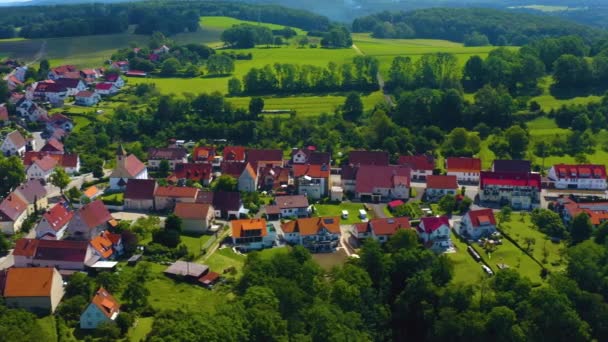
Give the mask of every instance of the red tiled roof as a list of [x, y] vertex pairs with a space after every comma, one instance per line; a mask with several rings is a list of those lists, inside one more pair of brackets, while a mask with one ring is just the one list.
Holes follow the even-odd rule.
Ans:
[[43, 214], [43, 218], [48, 222], [50, 226], [54, 231], [58, 231], [64, 226], [71, 220], [73, 216], [73, 212], [68, 210], [67, 205], [62, 202], [54, 205], [53, 207]]
[[77, 73], [75, 78], [61, 78], [55, 81], [55, 84], [62, 86], [66, 88], [77, 88], [80, 82], [80, 75], [81, 74]]
[[382, 151], [374, 151], [356, 150], [350, 152], [348, 160], [350, 165], [372, 165], [385, 166], [389, 165], [389, 156], [388, 152]]
[[15, 130], [11, 132], [6, 136], [6, 139], [9, 139], [17, 149], [24, 147], [26, 145], [26, 141], [22, 134], [19, 131]]
[[110, 213], [107, 208], [101, 200], [96, 200], [89, 203], [79, 209], [78, 213], [88, 228], [93, 228], [108, 222], [113, 219], [112, 215]]
[[4, 297], [47, 297], [51, 296], [53, 282], [53, 278], [55, 270], [54, 268], [10, 268], [7, 272], [4, 293]]
[[56, 139], [52, 138], [46, 142], [46, 143], [40, 150], [40, 152], [64, 152], [64, 145]]
[[[225, 211], [236, 211], [240, 209], [242, 203], [241, 200], [240, 192], [236, 192], [218, 191], [213, 194], [212, 202], [213, 206], [216, 210]], [[206, 202], [199, 201], [197, 200], [198, 203], [204, 203]]]
[[57, 93], [64, 92], [67, 90], [65, 86], [52, 82], [53, 83], [49, 82], [44, 81], [46, 82], [38, 82], [35, 89], [35, 92], [50, 93]]
[[287, 222], [281, 225], [283, 231], [286, 233], [298, 232], [300, 235], [304, 236], [317, 235], [320, 229], [324, 228], [331, 233], [336, 234], [341, 234], [340, 225], [340, 218], [336, 216], [337, 217], [322, 217], [300, 218], [296, 220]]
[[32, 257], [35, 255], [38, 245], [39, 240], [23, 238], [19, 238], [16, 242], [14, 250], [12, 255], [19, 256]]
[[106, 290], [102, 286], [95, 294], [91, 302], [98, 307], [99, 310], [107, 317], [113, 320], [120, 311], [120, 305], [116, 299]]
[[409, 188], [410, 182], [410, 176], [411, 170], [409, 167], [391, 166], [362, 165], [357, 171], [356, 180], [356, 193], [372, 193], [375, 188], [393, 188], [397, 185], [404, 185]]
[[222, 153], [224, 162], [225, 161], [244, 161], [245, 159], [245, 148], [241, 146], [225, 146]]
[[294, 177], [298, 178], [304, 176], [308, 176], [314, 178], [329, 178], [330, 174], [330, 168], [327, 164], [325, 165], [318, 165], [300, 164], [296, 164], [298, 165], [293, 165], [293, 169]]
[[500, 173], [488, 171], [482, 171], [480, 177], [480, 189], [484, 189], [488, 185], [523, 187], [521, 186], [536, 187], [540, 192], [541, 186], [541, 179], [540, 174], [528, 173], [519, 174], [517, 173]]
[[210, 204], [196, 203], [177, 203], [175, 207], [174, 214], [179, 217], [183, 219], [200, 220], [205, 220], [207, 217], [210, 208]]
[[148, 151], [148, 160], [181, 160], [187, 157], [187, 151], [182, 148], [150, 148]]
[[281, 209], [296, 208], [307, 208], [309, 205], [308, 198], [303, 195], [294, 195], [292, 196], [279, 196], [275, 198], [275, 202], [277, 206]]
[[246, 155], [246, 160], [250, 163], [255, 167], [257, 166], [259, 162], [264, 162], [262, 161], [271, 162], [283, 162], [283, 151], [276, 149], [248, 149]]
[[200, 189], [192, 187], [187, 187], [165, 186], [159, 186], [156, 190], [154, 196], [157, 197], [163, 197], [186, 198], [195, 198]]
[[84, 98], [89, 98], [94, 96], [95, 94], [94, 92], [88, 91], [79, 91], [75, 96], [75, 97]]
[[267, 235], [266, 220], [259, 218], [257, 219], [250, 219], [236, 220], [232, 220], [231, 223], [232, 236], [239, 238], [248, 234], [245, 232], [254, 232], [259, 231], [259, 234], [254, 235], [263, 237]]
[[472, 210], [467, 213], [473, 227], [478, 227], [483, 224], [487, 224], [488, 223], [492, 225], [496, 225], [495, 217], [492, 209], [482, 209], [478, 210]]
[[391, 236], [395, 234], [398, 229], [407, 229], [411, 228], [411, 226], [408, 218], [404, 217], [397, 218], [389, 218], [373, 219], [368, 222], [370, 228], [374, 233], [376, 235], [386, 235]]
[[67, 261], [74, 262], [84, 262], [87, 253], [88, 245], [87, 241], [56, 240], [38, 240], [38, 244], [35, 252], [34, 259], [43, 260]]
[[211, 164], [205, 163], [180, 163], [175, 165], [175, 171], [167, 179], [174, 181], [181, 179], [186, 179], [194, 181], [210, 180], [212, 176], [212, 168]]
[[220, 166], [221, 172], [224, 175], [228, 175], [238, 179], [245, 169], [247, 164], [243, 163], [233, 162], [222, 162]]
[[27, 208], [27, 203], [17, 196], [11, 192], [0, 204], [0, 221], [15, 221]]
[[131, 154], [126, 159], [125, 164], [126, 168], [126, 172], [132, 177], [136, 176], [140, 173], [146, 168], [145, 164], [138, 159], [135, 155]]
[[419, 231], [429, 234], [440, 228], [441, 226], [445, 225], [449, 228], [449, 220], [447, 216], [442, 216], [440, 217], [424, 217], [420, 219], [420, 224], [418, 228]]
[[394, 200], [392, 201], [391, 201], [386, 205], [390, 208], [394, 208], [402, 205], [405, 203], [401, 200]]
[[63, 65], [51, 69], [54, 73], [59, 74], [63, 74], [67, 72], [74, 72], [79, 70], [73, 65]]
[[419, 170], [432, 171], [435, 167], [435, 161], [433, 156], [421, 155], [417, 155], [413, 156], [400, 156], [398, 160], [398, 164], [408, 166], [414, 170]]
[[567, 164], [557, 164], [553, 166], [553, 167], [558, 178], [566, 178], [570, 179], [583, 178], [606, 178], [606, 169], [604, 165], [594, 164], [577, 165]]
[[120, 76], [120, 75], [119, 75], [115, 73], [111, 74], [108, 74], [104, 76], [105, 80], [108, 82], [113, 82], [111, 83], [117, 82]]
[[215, 147], [209, 146], [199, 146], [194, 148], [192, 155], [194, 161], [202, 161], [211, 162], [213, 159], [216, 153], [216, 151]]
[[210, 285], [216, 282], [220, 277], [220, 276], [218, 273], [209, 271], [209, 272], [198, 279], [198, 281], [204, 285]]
[[44, 171], [48, 171], [54, 169], [57, 165], [57, 160], [48, 155], [44, 155], [41, 159], [34, 159], [32, 164], [36, 164], [40, 169]]
[[359, 168], [354, 167], [350, 165], [343, 165], [341, 168], [341, 172], [342, 180], [355, 180], [358, 169]]
[[531, 162], [527, 160], [494, 160], [492, 167], [492, 171], [496, 172], [505, 173], [531, 173]]
[[113, 249], [112, 248], [113, 244], [110, 240], [103, 236], [97, 236], [92, 239], [91, 239], [90, 243], [91, 245], [103, 259], [107, 259], [111, 257], [113, 253]]
[[156, 181], [153, 179], [132, 179], [127, 183], [124, 196], [125, 199], [138, 200], [151, 200], [154, 198], [154, 194], [156, 187]]
[[60, 165], [65, 168], [68, 167], [75, 168], [78, 164], [79, 158], [78, 154], [50, 154], [47, 152], [39, 152], [29, 151], [25, 153], [23, 160], [24, 165], [28, 166], [35, 162], [34, 161], [48, 157], [52, 158]]
[[47, 191], [42, 180], [36, 179], [31, 179], [22, 184], [16, 188], [14, 193], [20, 195], [27, 203], [32, 204], [36, 201], [41, 199], [47, 196]]
[[446, 159], [446, 168], [448, 172], [481, 172], [481, 160], [477, 158], [457, 157], [450, 157]]
[[95, 89], [98, 90], [110, 90], [110, 89], [115, 86], [111, 83], [100, 83], [96, 85]]
[[5, 105], [0, 105], [0, 121], [6, 121], [9, 119], [8, 110]]
[[429, 175], [426, 180], [427, 188], [434, 189], [457, 189], [458, 187], [457, 180], [457, 176], [441, 175]]

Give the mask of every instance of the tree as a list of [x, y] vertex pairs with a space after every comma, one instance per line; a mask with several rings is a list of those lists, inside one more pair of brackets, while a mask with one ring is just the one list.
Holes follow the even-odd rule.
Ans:
[[229, 74], [233, 72], [235, 67], [233, 59], [229, 56], [225, 54], [215, 54], [210, 57], [207, 61], [207, 69], [209, 74], [216, 75], [225, 75]]
[[464, 87], [469, 91], [475, 91], [482, 87], [484, 82], [485, 74], [484, 72], [483, 59], [479, 56], [476, 55], [469, 58], [465, 65], [464, 69], [462, 82]]
[[166, 178], [169, 174], [170, 170], [170, 166], [169, 162], [165, 159], [163, 159], [159, 164], [158, 173], [158, 177], [161, 178]]
[[11, 247], [11, 243], [10, 242], [4, 234], [0, 233], [0, 257], [7, 255]]
[[111, 321], [105, 321], [98, 325], [95, 331], [95, 336], [103, 339], [107, 341], [116, 341], [121, 335], [121, 331], [115, 322]]
[[0, 79], [0, 103], [5, 103], [8, 98], [10, 93], [9, 90], [8, 85], [6, 81], [2, 79]]
[[608, 236], [608, 221], [603, 221], [605, 222], [602, 222], [594, 233], [594, 240], [597, 244], [604, 245], [607, 240]]
[[561, 88], [585, 87], [589, 84], [592, 78], [590, 65], [584, 57], [579, 57], [572, 55], [566, 54], [559, 57], [555, 62], [553, 66], [553, 77], [555, 81], [555, 86]]
[[227, 175], [222, 175], [216, 179], [212, 184], [212, 189], [216, 192], [221, 191], [225, 191], [229, 192], [236, 191], [238, 186], [238, 182], [234, 177]]
[[439, 209], [444, 212], [448, 215], [451, 215], [456, 205], [456, 200], [454, 196], [449, 194], [448, 194], [443, 197], [442, 197], [438, 203]]
[[7, 158], [0, 155], [0, 194], [6, 194], [23, 182], [26, 178], [25, 169], [22, 162], [19, 157], [13, 156]]
[[581, 214], [576, 215], [572, 221], [570, 227], [570, 233], [573, 244], [579, 243], [588, 239], [591, 237], [593, 226], [590, 219], [588, 214], [584, 213], [579, 213]]
[[161, 74], [166, 75], [175, 75], [178, 71], [180, 67], [180, 61], [175, 58], [172, 57], [167, 59], [162, 63], [161, 70]]
[[527, 149], [529, 141], [528, 133], [523, 129], [519, 126], [512, 126], [506, 130], [504, 134], [507, 142], [509, 146], [509, 153], [512, 158], [518, 159], [523, 157]]
[[180, 217], [176, 216], [175, 214], [171, 214], [166, 218], [165, 223], [165, 230], [170, 230], [178, 232], [182, 232], [182, 225], [183, 223]]
[[349, 121], [356, 122], [360, 119], [363, 114], [363, 109], [364, 109], [362, 101], [360, 95], [353, 92], [348, 94], [342, 107], [342, 111], [345, 119]]
[[228, 94], [232, 96], [237, 96], [241, 94], [243, 90], [241, 81], [238, 78], [234, 77], [228, 81]]
[[545, 166], [545, 158], [549, 156], [551, 151], [551, 146], [548, 142], [544, 140], [539, 140], [541, 141], [537, 141], [534, 145], [534, 152], [537, 156], [542, 158], [542, 167], [543, 171], [545, 169], [544, 164]]
[[114, 293], [118, 292], [121, 286], [121, 281], [120, 277], [116, 274], [107, 272], [102, 272], [97, 276], [96, 281], [99, 286], [104, 288], [110, 292], [110, 293]]
[[130, 313], [122, 311], [118, 316], [115, 321], [117, 326], [120, 330], [121, 335], [125, 335], [128, 331], [133, 325], [135, 321], [135, 317]]
[[505, 207], [502, 207], [498, 215], [501, 223], [506, 222], [510, 222], [511, 218], [512, 209], [508, 206], [503, 206]]
[[191, 64], [187, 66], [185, 71], [186, 75], [190, 76], [191, 77], [198, 77], [201, 73], [201, 72], [198, 66], [194, 64]]
[[141, 279], [134, 279], [129, 282], [123, 293], [122, 298], [127, 304], [130, 310], [136, 310], [144, 308], [148, 305], [148, 300], [147, 296], [149, 296], [150, 292], [145, 286], [145, 282], [142, 282]]
[[56, 167], [53, 172], [50, 176], [49, 178], [51, 183], [52, 184], [60, 189], [61, 193], [63, 194], [64, 189], [68, 186], [71, 180], [70, 177], [64, 169], [60, 167]]
[[258, 118], [259, 114], [261, 114], [264, 108], [264, 99], [260, 97], [252, 97], [249, 103], [249, 112], [252, 117], [256, 119]]
[[70, 297], [77, 296], [81, 296], [84, 298], [91, 298], [93, 291], [93, 284], [92, 280], [86, 274], [79, 272], [71, 276], [68, 283], [66, 287], [66, 295]]
[[80, 295], [78, 295], [62, 301], [61, 305], [57, 308], [57, 315], [58, 315], [68, 322], [77, 322], [80, 318], [80, 316], [90, 301], [86, 298]]

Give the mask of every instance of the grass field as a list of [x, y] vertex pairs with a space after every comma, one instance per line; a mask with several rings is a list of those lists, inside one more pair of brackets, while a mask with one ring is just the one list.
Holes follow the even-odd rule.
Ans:
[[206, 264], [215, 272], [222, 274], [224, 270], [230, 267], [234, 267], [237, 271], [237, 277], [239, 277], [241, 273], [246, 257], [242, 255], [234, 253], [231, 248], [223, 248], [218, 250], [207, 259], [204, 263]]
[[476, 285], [482, 277], [487, 276], [482, 269], [481, 264], [476, 262], [467, 252], [467, 245], [459, 240], [452, 231], [451, 239], [456, 249], [455, 253], [446, 254], [448, 258], [452, 261], [454, 268], [454, 274], [452, 279], [452, 283], [458, 283], [468, 285]]
[[147, 317], [143, 318], [138, 318], [135, 326], [129, 330], [127, 337], [128, 341], [134, 342], [138, 342], [144, 340], [146, 336], [152, 329], [152, 325], [154, 320], [153, 317]]
[[[340, 217], [340, 224], [349, 224], [358, 223], [362, 221], [359, 217], [359, 210], [364, 209], [361, 203], [344, 202], [338, 205], [332, 204], [314, 204], [315, 209], [314, 216], [335, 216]], [[348, 219], [342, 219], [341, 216], [343, 210], [347, 210], [349, 214]], [[367, 212], [368, 219], [372, 219], [374, 215], [373, 210]]]
[[545, 267], [553, 271], [562, 271], [565, 267], [566, 260], [560, 256], [564, 254], [560, 251], [567, 247], [562, 243], [553, 243], [547, 236], [536, 229], [532, 223], [529, 214], [512, 213], [510, 222], [506, 222], [501, 225], [501, 229], [512, 238], [521, 246], [527, 248], [526, 238], [534, 239], [534, 243], [531, 244], [532, 254], [534, 258], [541, 262]]
[[565, 99], [559, 99], [552, 95], [550, 91], [551, 86], [553, 83], [552, 76], [546, 76], [541, 80], [539, 84], [542, 90], [542, 94], [538, 96], [531, 98], [530, 101], [535, 101], [539, 103], [544, 111], [548, 111], [559, 108], [564, 105], [587, 104], [591, 102], [598, 102], [601, 100], [601, 96], [593, 95], [584, 96]]
[[201, 249], [211, 237], [211, 235], [203, 235], [199, 237], [195, 236], [181, 235], [181, 243], [185, 245], [188, 249], [188, 252], [193, 254], [197, 257], [200, 255]]
[[[285, 26], [275, 24], [265, 23], [261, 23], [253, 21], [242, 20], [234, 18], [222, 16], [202, 16], [200, 22], [200, 26], [204, 28], [225, 30], [235, 25], [246, 23], [246, 24], [259, 25], [270, 28], [272, 30], [276, 30], [281, 29]], [[304, 35], [307, 33], [299, 28], [291, 27], [296, 31], [298, 35]]]

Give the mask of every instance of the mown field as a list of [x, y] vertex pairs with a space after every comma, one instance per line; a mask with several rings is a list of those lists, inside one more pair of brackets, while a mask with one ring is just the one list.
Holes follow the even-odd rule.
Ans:
[[[244, 24], [259, 25], [270, 28], [272, 30], [276, 30], [281, 29], [285, 26], [275, 24], [259, 22], [243, 20], [238, 19], [229, 17], [221, 16], [203, 16], [200, 21], [200, 25], [204, 28], [224, 30], [233, 26], [233, 25]], [[298, 35], [305, 35], [307, 32], [299, 28], [291, 27], [296, 31]]]

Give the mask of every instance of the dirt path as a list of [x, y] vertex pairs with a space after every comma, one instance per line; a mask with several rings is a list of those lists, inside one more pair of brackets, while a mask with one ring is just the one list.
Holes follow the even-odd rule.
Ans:
[[[379, 71], [376, 76], [379, 87], [379, 89], [383, 94], [385, 100], [389, 106], [393, 107], [396, 105], [393, 100], [390, 94], [385, 93], [384, 89], [385, 81]], [[352, 48], [355, 50], [358, 55], [366, 55], [354, 44], [352, 44]]]

